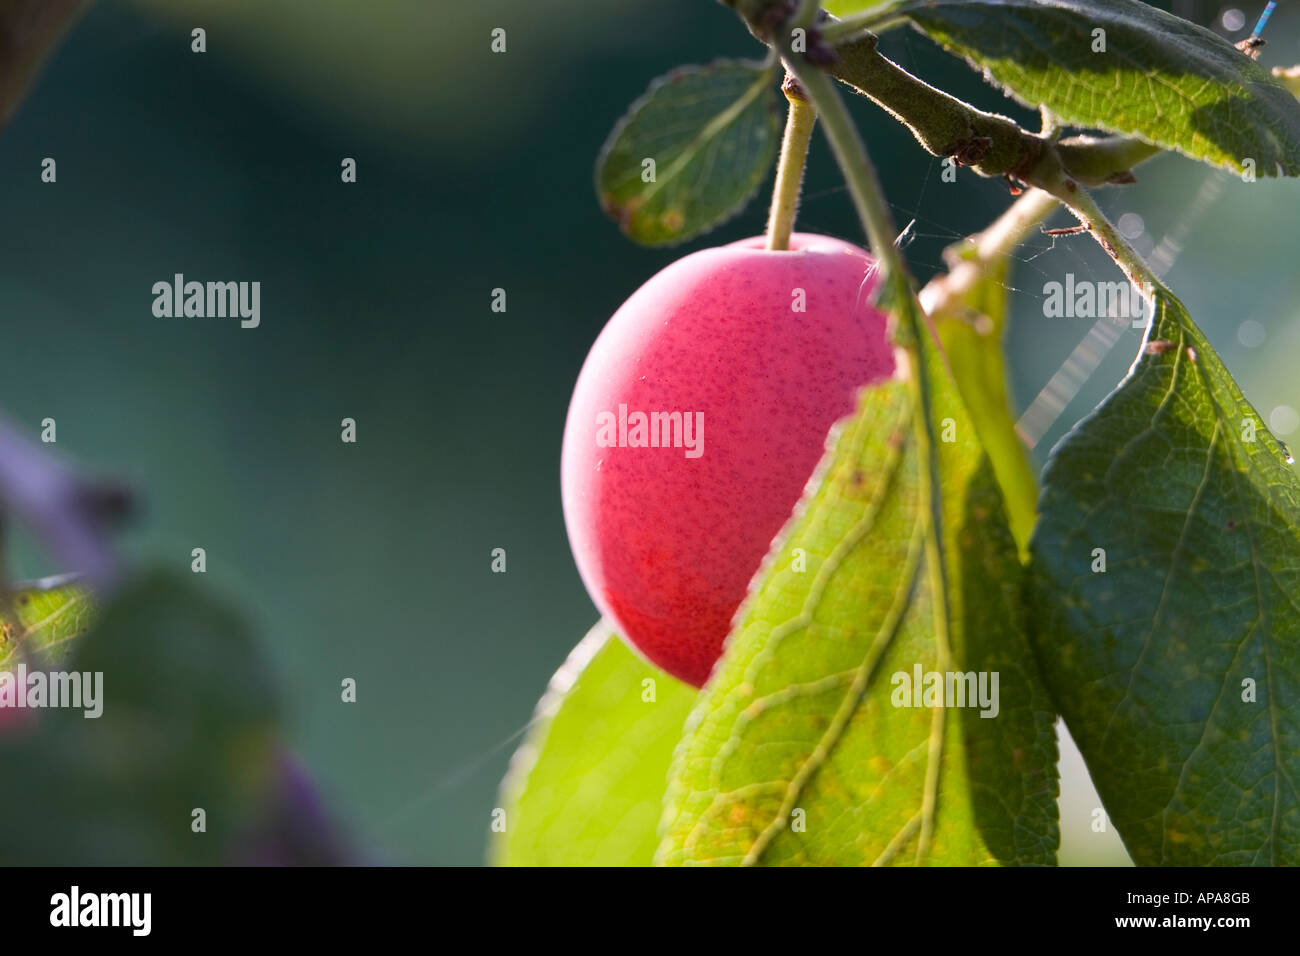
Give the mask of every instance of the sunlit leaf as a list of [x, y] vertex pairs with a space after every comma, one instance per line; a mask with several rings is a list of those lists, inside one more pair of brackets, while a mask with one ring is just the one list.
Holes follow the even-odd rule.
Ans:
[[502, 806], [506, 811], [506, 829], [495, 838], [493, 861], [503, 865], [615, 866], [651, 864], [658, 840], [657, 831], [671, 755], [696, 692], [640, 659], [602, 622], [575, 648], [539, 704], [536, 718], [527, 740], [515, 756], [503, 788]]
[[[674, 760], [659, 858], [666, 863], [759, 864], [1052, 864], [1057, 844], [1055, 754], [1052, 714], [1024, 636], [1020, 567], [995, 482], [964, 408], [934, 346], [924, 344], [927, 421], [903, 380], [867, 388], [858, 413], [834, 434], [832, 451], [758, 579], [719, 666], [691, 715], [685, 739]], [[999, 681], [996, 705], [984, 708], [917, 705], [905, 687], [919, 673], [944, 675], [962, 673]]]
[[19, 586], [8, 598], [14, 620], [0, 604], [0, 670], [11, 668], [21, 660], [20, 647], [43, 664], [52, 664], [66, 659], [73, 649], [73, 641], [88, 629], [94, 617], [95, 606], [89, 591], [65, 579], [52, 579], [27, 586]]

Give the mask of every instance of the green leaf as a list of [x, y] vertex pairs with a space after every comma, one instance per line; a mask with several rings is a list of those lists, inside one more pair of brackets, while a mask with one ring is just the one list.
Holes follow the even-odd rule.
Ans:
[[[82, 674], [82, 687], [97, 686], [89, 675], [102, 674], [96, 696], [103, 713], [89, 719], [82, 708], [42, 709], [32, 730], [0, 739], [0, 864], [55, 865], [211, 865], [239, 859], [263, 823], [280, 773], [275, 742], [275, 695], [247, 624], [197, 588], [188, 574], [156, 573], [128, 585], [105, 606], [65, 667]], [[206, 833], [198, 834], [191, 829], [195, 807], [206, 812]]]
[[[659, 858], [665, 863], [766, 864], [913, 864], [1053, 863], [1057, 840], [1054, 717], [1036, 673], [1024, 631], [1020, 567], [991, 470], [936, 348], [926, 341], [924, 376], [865, 389], [859, 412], [833, 433], [833, 447], [742, 609], [722, 661], [692, 712], [669, 785]], [[999, 672], [998, 715], [982, 718], [977, 707], [895, 706], [898, 674], [911, 678], [917, 667], [923, 672]], [[912, 410], [932, 409], [928, 420]]]
[[886, 7], [897, 0], [827, 0], [822, 5], [825, 10], [835, 16], [844, 17], [854, 14], [864, 13], [874, 9]]
[[[742, 211], [772, 166], [779, 138], [780, 119], [775, 71], [766, 65], [724, 60], [702, 67], [683, 67], [659, 78], [618, 123], [600, 153], [596, 169], [596, 188], [603, 209], [633, 240], [648, 245], [674, 244], [705, 232]], [[649, 161], [653, 162], [653, 181], [649, 181]]]
[[[945, 47], [962, 56], [1027, 105], [1044, 105], [1067, 123], [1129, 135], [1226, 169], [1243, 170], [1249, 158], [1258, 175], [1300, 175], [1300, 104], [1264, 68], [1212, 32], [1136, 0], [907, 0], [896, 9]], [[1099, 30], [1104, 31], [1105, 52], [1094, 52]]]
[[[671, 754], [697, 692], [641, 660], [601, 622], [584, 638], [552, 680], [538, 707], [533, 730], [514, 758], [502, 789], [507, 829], [495, 837], [491, 857], [500, 865], [545, 866], [644, 866], [652, 863]], [[653, 681], [654, 701], [646, 701], [647, 681]]]
[[12, 621], [0, 610], [0, 671], [15, 667], [19, 661], [20, 644], [43, 665], [54, 664], [65, 660], [71, 653], [73, 640], [85, 632], [92, 622], [95, 610], [94, 603], [88, 591], [64, 579], [51, 579], [26, 586], [18, 586], [9, 598], [16, 621]]
[[1285, 455], [1178, 300], [1160, 288], [1148, 344], [1124, 384], [1059, 444], [1044, 474], [1039, 521], [1031, 546], [1035, 641], [1048, 685], [1083, 755], [1112, 820], [1137, 864], [1300, 864], [1300, 711], [1300, 606], [1300, 485]]
[[[942, 311], [928, 310], [941, 340], [951, 369], [1001, 489], [1011, 531], [1023, 556], [1036, 519], [1037, 487], [1035, 472], [1015, 429], [1008, 389], [1003, 345], [1011, 267], [1009, 255], [985, 267], [969, 291]], [[965, 256], [973, 254], [974, 247], [953, 246], [950, 252], [956, 270]]]

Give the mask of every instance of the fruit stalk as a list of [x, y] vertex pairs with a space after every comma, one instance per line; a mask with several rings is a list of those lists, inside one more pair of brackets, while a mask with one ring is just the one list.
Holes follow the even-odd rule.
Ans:
[[781, 51], [788, 68], [796, 75], [801, 87], [823, 121], [823, 128], [839, 166], [845, 177], [853, 203], [867, 234], [872, 251], [881, 265], [884, 276], [905, 276], [905, 267], [894, 242], [896, 231], [877, 174], [858, 131], [837, 91], [823, 72], [786, 48]]
[[797, 211], [808, 148], [817, 115], [816, 108], [808, 101], [794, 76], [788, 72], [781, 88], [790, 104], [783, 139], [766, 233], [767, 239], [766, 249], [770, 251], [787, 251]]

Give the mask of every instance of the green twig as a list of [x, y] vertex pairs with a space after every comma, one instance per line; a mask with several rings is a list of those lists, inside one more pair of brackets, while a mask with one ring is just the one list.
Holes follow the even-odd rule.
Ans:
[[1063, 175], [1042, 184], [1042, 188], [1060, 201], [1093, 236], [1134, 285], [1141, 288], [1149, 298], [1154, 289], [1162, 287], [1161, 281], [1150, 267], [1105, 215], [1090, 194], [1075, 180]]
[[[1056, 142], [1055, 150], [1059, 158], [1062, 172], [1083, 185], [1127, 184], [1137, 180], [1131, 171], [1136, 166], [1162, 152], [1161, 148], [1142, 141], [1120, 136], [1093, 137], [1084, 135]], [[1040, 184], [1026, 180], [1033, 185]]]
[[828, 68], [830, 73], [877, 104], [909, 128], [923, 148], [937, 156], [949, 157], [985, 176], [1008, 176], [1032, 186], [1063, 174], [1089, 186], [1133, 181], [1132, 167], [1162, 151], [1158, 147], [1123, 137], [1078, 137], [1057, 143], [1050, 128], [1045, 134], [1030, 133], [1008, 117], [983, 111], [922, 81], [878, 52], [878, 37], [868, 35], [836, 47], [838, 60]]

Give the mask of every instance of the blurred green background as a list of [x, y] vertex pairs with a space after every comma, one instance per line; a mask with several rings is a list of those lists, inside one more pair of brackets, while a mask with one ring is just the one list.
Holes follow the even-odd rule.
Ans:
[[[238, 599], [264, 634], [286, 697], [290, 740], [355, 838], [382, 862], [481, 863], [499, 779], [548, 677], [596, 617], [570, 559], [560, 512], [557, 462], [568, 395], [588, 346], [611, 313], [646, 277], [686, 252], [761, 232], [765, 200], [716, 233], [676, 250], [635, 248], [600, 214], [591, 186], [594, 156], [615, 120], [653, 77], [679, 64], [762, 52], [727, 9], [709, 0], [375, 1], [323, 0], [106, 0], [95, 5], [56, 53], [0, 142], [0, 177], [6, 226], [0, 239], [0, 408], [36, 434], [43, 417], [58, 420], [58, 449], [93, 472], [122, 476], [142, 491], [147, 508], [124, 538], [132, 555], [188, 569], [191, 547], [207, 548], [210, 585]], [[1300, 274], [1293, 265], [1300, 182], [1242, 181], [1171, 156], [1142, 167], [1138, 186], [1106, 191], [1103, 204], [1149, 246], [1172, 231], [1180, 248], [1167, 277], [1275, 430], [1295, 429], [1300, 393], [1292, 366], [1300, 338]], [[917, 220], [908, 255], [922, 279], [935, 272], [943, 246], [989, 222], [1009, 201], [1007, 186], [961, 171], [956, 184], [891, 120], [862, 100], [852, 103], [902, 224]], [[1086, 334], [1092, 322], [1042, 317], [1043, 283], [1065, 276], [1119, 278], [1087, 238], [1036, 238], [1023, 251], [1013, 281], [1012, 381], [1023, 410]], [[151, 285], [178, 272], [197, 279], [262, 281], [262, 327], [241, 331], [236, 321], [154, 319]], [[930, 81], [1032, 125], [1036, 120], [916, 34], [888, 37], [885, 51]], [[1062, 863], [1124, 861], [1115, 835], [1091, 832], [1093, 796], [1076, 756], [1066, 756]], [[814, 144], [799, 229], [862, 239], [821, 138]], [[1127, 331], [1036, 447], [1037, 459], [1120, 379], [1136, 351], [1138, 331]], [[1300, 63], [1300, 10], [1275, 14], [1263, 63]], [[1174, 3], [1175, 12], [1222, 31], [1227, 4]], [[21, 577], [58, 571], [24, 539], [14, 558]], [[339, 182], [341, 158], [357, 158], [359, 183]], [[359, 443], [339, 442], [341, 418], [357, 419]], [[208, 30], [208, 53], [190, 53], [190, 29]], [[340, 703], [342, 678], [357, 678], [358, 704]], [[58, 160], [58, 185], [39, 182], [45, 156]], [[490, 573], [491, 550], [507, 549], [508, 573]], [[507, 53], [489, 52], [494, 27], [507, 29]], [[508, 312], [489, 310], [495, 287], [507, 289]], [[1248, 32], [1263, 2], [1240, 8]]]

